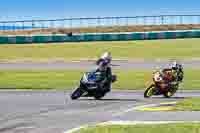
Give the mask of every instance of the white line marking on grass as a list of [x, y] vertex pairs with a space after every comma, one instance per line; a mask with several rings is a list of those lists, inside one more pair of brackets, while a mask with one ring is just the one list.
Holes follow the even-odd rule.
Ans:
[[[179, 123], [177, 124], [186, 123], [200, 123], [200, 121], [106, 121], [108, 122], [104, 122], [94, 125], [90, 125], [93, 126], [104, 126], [119, 125], [123, 125], [121, 126], [126, 125], [150, 125], [154, 124], [152, 125], [161, 124], [168, 124]], [[89, 127], [89, 125], [84, 125], [86, 126], [81, 126], [77, 128], [72, 129], [65, 132], [63, 133], [73, 133], [82, 129], [90, 128]]]
[[141, 124], [147, 125], [151, 124], [149, 125], [154, 124], [163, 124], [178, 123], [200, 123], [200, 121], [107, 121], [109, 122], [105, 122], [97, 124], [97, 127], [99, 125], [100, 126], [115, 125], [136, 125]]

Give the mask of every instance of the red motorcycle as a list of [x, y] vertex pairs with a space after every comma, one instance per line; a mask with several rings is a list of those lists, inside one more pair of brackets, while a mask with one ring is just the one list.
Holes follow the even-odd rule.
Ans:
[[178, 89], [178, 85], [172, 87], [171, 85], [170, 87], [170, 82], [171, 82], [173, 78], [172, 73], [168, 72], [166, 72], [163, 74], [162, 74], [158, 71], [153, 73], [153, 82], [149, 85], [151, 86], [148, 86], [144, 93], [144, 97], [147, 98], [148, 98], [154, 95], [163, 95], [168, 98], [174, 95], [177, 89]]

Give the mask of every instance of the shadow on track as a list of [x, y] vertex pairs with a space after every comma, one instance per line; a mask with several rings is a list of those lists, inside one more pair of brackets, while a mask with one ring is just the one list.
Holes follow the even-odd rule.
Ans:
[[126, 101], [133, 102], [139, 102], [142, 100], [136, 99], [118, 99], [120, 98], [116, 99], [112, 98], [111, 99], [105, 98], [107, 99], [103, 99], [97, 100], [92, 98], [88, 99], [90, 98], [86, 99], [78, 99], [78, 101], [117, 101], [122, 102], [120, 101], [124, 101], [128, 102]]

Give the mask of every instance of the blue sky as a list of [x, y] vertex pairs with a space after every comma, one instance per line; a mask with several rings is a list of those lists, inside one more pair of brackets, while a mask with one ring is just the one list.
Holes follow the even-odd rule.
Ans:
[[108, 16], [124, 16], [147, 15], [170, 14], [200, 14], [200, 0], [1, 0], [0, 9], [0, 20], [10, 20], [33, 19], [47, 19], [76, 17], [87, 17]]

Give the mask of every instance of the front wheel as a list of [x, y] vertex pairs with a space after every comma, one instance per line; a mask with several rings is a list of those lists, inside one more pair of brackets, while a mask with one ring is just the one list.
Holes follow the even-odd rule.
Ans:
[[77, 88], [71, 95], [71, 99], [74, 100], [78, 99], [79, 98], [80, 98], [83, 93], [83, 90], [82, 92], [81, 88]]
[[153, 85], [151, 85], [146, 89], [144, 93], [144, 97], [147, 98], [151, 97], [154, 93], [155, 87], [155, 85], [151, 84]]

